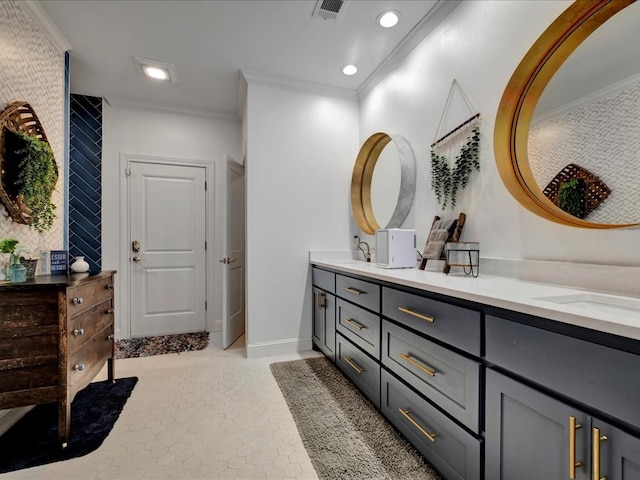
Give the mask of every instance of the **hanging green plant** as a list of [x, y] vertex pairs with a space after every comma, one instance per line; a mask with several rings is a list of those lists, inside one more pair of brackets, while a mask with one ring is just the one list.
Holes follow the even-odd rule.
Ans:
[[565, 182], [562, 182], [559, 186], [557, 199], [558, 205], [561, 209], [574, 216], [582, 219], [586, 217], [587, 213], [586, 211], [585, 192], [586, 188], [584, 180], [577, 178], [573, 178]]
[[39, 232], [50, 229], [56, 216], [55, 207], [51, 200], [52, 193], [57, 181], [58, 173], [53, 153], [49, 143], [18, 131], [5, 130], [5, 141], [8, 155], [13, 155], [16, 167], [13, 172], [13, 182], [18, 195], [23, 197], [25, 203], [29, 210], [30, 221], [29, 226]]
[[452, 209], [455, 207], [457, 198], [458, 190], [466, 187], [473, 170], [480, 171], [479, 154], [480, 132], [479, 127], [474, 127], [471, 131], [471, 135], [467, 137], [466, 142], [461, 148], [455, 159], [454, 167], [450, 167], [447, 158], [438, 154], [432, 147], [431, 154], [431, 187], [434, 191], [436, 195], [437, 201], [443, 211], [449, 203]]

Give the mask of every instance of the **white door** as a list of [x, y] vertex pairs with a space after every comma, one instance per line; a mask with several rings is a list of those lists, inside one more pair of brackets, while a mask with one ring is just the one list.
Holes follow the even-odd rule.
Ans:
[[244, 292], [245, 282], [244, 253], [245, 235], [245, 185], [244, 168], [232, 160], [227, 159], [226, 172], [226, 183], [225, 206], [224, 210], [226, 231], [224, 236], [223, 257], [220, 261], [224, 264], [223, 273], [223, 348], [227, 348], [245, 332], [245, 297]]
[[131, 337], [139, 337], [206, 331], [205, 296], [206, 265], [205, 256], [205, 168], [177, 165], [136, 162], [130, 162], [130, 198], [129, 213], [131, 238], [129, 251], [130, 267], [130, 289]]

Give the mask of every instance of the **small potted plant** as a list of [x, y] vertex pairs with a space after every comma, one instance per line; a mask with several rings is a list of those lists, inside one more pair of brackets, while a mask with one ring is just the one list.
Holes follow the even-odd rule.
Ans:
[[20, 262], [20, 255], [29, 251], [27, 248], [17, 240], [12, 238], [7, 238], [0, 241], [0, 252], [10, 254], [10, 264], [7, 268], [6, 273], [7, 278], [11, 283], [26, 282], [26, 269]]

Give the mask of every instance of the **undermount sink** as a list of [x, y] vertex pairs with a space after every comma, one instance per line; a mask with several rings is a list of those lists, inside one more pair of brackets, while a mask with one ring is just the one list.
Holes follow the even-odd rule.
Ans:
[[608, 313], [617, 314], [628, 314], [640, 315], [640, 299], [612, 296], [601, 294], [594, 294], [587, 293], [583, 294], [565, 295], [542, 297], [538, 297], [534, 299], [560, 304]]

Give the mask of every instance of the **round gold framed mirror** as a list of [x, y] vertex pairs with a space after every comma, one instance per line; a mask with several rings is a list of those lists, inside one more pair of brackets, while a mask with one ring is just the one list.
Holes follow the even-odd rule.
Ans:
[[[591, 222], [568, 213], [546, 196], [533, 171], [530, 162], [530, 133], [536, 107], [553, 77], [569, 58], [586, 40], [615, 15], [631, 5], [636, 0], [598, 0], [594, 1], [576, 1], [552, 23], [526, 54], [511, 78], [502, 97], [496, 120], [494, 139], [494, 150], [498, 169], [502, 179], [508, 190], [520, 204], [537, 215], [554, 222], [569, 226], [598, 229], [631, 227], [640, 225], [637, 218], [622, 222], [614, 223]], [[602, 57], [589, 59], [594, 64], [602, 61]], [[616, 194], [616, 185], [610, 185], [612, 191]], [[629, 47], [636, 49], [637, 41]]]
[[[400, 169], [400, 182], [397, 199], [390, 219], [384, 228], [397, 228], [402, 226], [410, 211], [414, 200], [416, 184], [416, 168], [414, 155], [406, 139], [399, 135], [391, 135], [380, 132], [372, 135], [365, 141], [360, 150], [353, 169], [351, 188], [351, 197], [352, 211], [357, 224], [364, 233], [372, 235], [381, 228], [379, 222], [374, 213], [372, 198], [372, 182], [376, 165], [383, 151], [390, 143], [395, 147]], [[394, 201], [386, 198], [382, 201]]]

